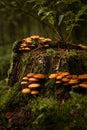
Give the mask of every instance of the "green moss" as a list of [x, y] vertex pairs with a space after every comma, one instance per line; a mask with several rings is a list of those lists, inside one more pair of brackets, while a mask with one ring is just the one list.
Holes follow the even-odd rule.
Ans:
[[31, 110], [32, 115], [30, 125], [31, 123], [30, 127], [28, 124], [27, 128], [32, 128], [32, 130], [51, 130], [64, 130], [66, 129], [71, 130], [76, 129], [80, 130], [80, 128], [85, 130], [87, 129], [87, 123], [86, 125], [87, 119], [87, 96], [85, 96], [73, 93], [72, 95], [71, 93], [71, 98], [64, 104], [60, 106], [61, 105], [58, 105], [54, 98], [50, 97], [51, 98], [47, 98], [39, 97], [34, 100], [32, 100], [26, 107], [25, 106], [26, 110]]
[[58, 51], [54, 49], [51, 48], [46, 50], [47, 55], [57, 55], [58, 53]]
[[80, 128], [86, 130], [87, 128], [87, 96], [82, 94], [74, 93], [71, 90], [70, 93], [70, 97], [64, 104], [60, 105], [58, 103], [56, 100], [54, 95], [53, 94], [53, 90], [55, 91], [54, 80], [48, 80], [47, 78], [47, 81], [45, 85], [43, 86], [45, 94], [36, 96], [26, 94], [22, 94], [21, 92], [22, 86], [19, 85], [21, 84], [15, 84], [15, 86], [14, 87], [9, 89], [7, 93], [1, 97], [0, 102], [1, 118], [2, 122], [0, 123], [5, 124], [5, 119], [3, 111], [5, 112], [5, 111], [9, 109], [9, 110], [13, 111], [16, 109], [22, 108], [25, 111], [29, 113], [30, 112], [31, 117], [30, 115], [29, 121], [27, 117], [25, 119], [25, 123], [24, 127], [25, 129], [40, 130], [62, 130], [67, 130], [65, 129], [71, 130], [76, 129], [80, 130]]

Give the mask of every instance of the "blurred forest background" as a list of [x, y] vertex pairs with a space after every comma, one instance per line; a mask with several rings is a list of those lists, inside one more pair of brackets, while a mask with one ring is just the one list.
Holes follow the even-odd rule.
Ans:
[[[83, 0], [52, 0], [50, 3], [50, 0], [8, 0], [3, 0], [1, 1], [0, 2], [0, 80], [1, 80], [7, 77], [10, 65], [10, 61], [12, 53], [12, 47], [14, 42], [16, 41], [32, 35], [38, 35], [46, 37], [49, 37], [55, 40], [55, 32], [51, 27], [52, 23], [50, 24], [51, 23], [46, 20], [50, 19], [48, 20], [50, 21], [53, 15], [54, 8], [57, 16], [60, 11], [60, 14], [59, 25], [62, 20], [64, 16], [64, 12], [65, 13], [70, 15], [69, 19], [74, 15], [79, 13], [76, 12], [80, 11], [79, 14], [79, 18], [80, 16], [85, 19], [81, 21], [79, 20], [76, 21], [79, 22], [79, 26], [74, 26], [74, 30], [72, 32], [70, 37], [72, 38], [70, 40], [72, 43], [81, 44], [79, 43], [87, 45], [87, 20], [86, 22], [87, 17], [86, 12], [87, 14], [87, 1]], [[66, 35], [66, 33], [63, 28], [64, 28], [64, 25], [62, 25], [61, 29], [63, 34]], [[71, 22], [68, 20], [67, 25], [69, 28], [71, 23]], [[59, 2], [62, 2], [63, 6], [58, 5], [62, 3]], [[64, 8], [68, 9], [67, 10], [66, 13]], [[40, 17], [43, 16], [44, 16], [45, 13], [45, 17]], [[57, 8], [54, 7], [56, 7], [57, 5]], [[49, 12], [48, 10], [49, 7]], [[61, 10], [56, 10], [59, 9]], [[70, 14], [72, 13], [73, 15]]]

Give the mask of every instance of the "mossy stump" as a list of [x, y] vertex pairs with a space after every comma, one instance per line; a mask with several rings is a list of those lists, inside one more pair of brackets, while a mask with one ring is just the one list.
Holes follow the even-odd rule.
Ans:
[[34, 40], [34, 45], [36, 46], [30, 50], [19, 50], [21, 43], [22, 45], [23, 40], [21, 41], [15, 42], [13, 49], [13, 56], [10, 70], [9, 74], [8, 85], [12, 87], [15, 83], [20, 82], [22, 77], [26, 75], [28, 73], [42, 73], [46, 75], [48, 79], [48, 75], [52, 73], [56, 73], [60, 71], [67, 71], [71, 73], [72, 74], [77, 74], [87, 73], [87, 51], [85, 50], [78, 49], [75, 47], [71, 45], [71, 49], [69, 44], [69, 49], [68, 47], [63, 45], [64, 46], [58, 46], [59, 43], [55, 43], [58, 45], [56, 45], [53, 43], [52, 42], [49, 46], [45, 45], [47, 46], [40, 45], [42, 46], [37, 46], [37, 41]]

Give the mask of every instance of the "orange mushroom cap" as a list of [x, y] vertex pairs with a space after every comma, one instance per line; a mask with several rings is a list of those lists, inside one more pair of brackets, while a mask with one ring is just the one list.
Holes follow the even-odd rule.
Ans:
[[38, 35], [34, 35], [29, 38], [33, 39], [39, 39], [39, 36]]
[[69, 82], [70, 79], [69, 79], [65, 77], [61, 79], [63, 80], [61, 81], [65, 82]]
[[57, 80], [61, 80], [63, 76], [61, 75], [60, 75], [56, 77]]
[[41, 86], [41, 85], [37, 83], [34, 83], [30, 84], [27, 86], [31, 89], [37, 88]]
[[62, 76], [66, 76], [70, 74], [69, 72], [62, 72], [61, 74]]
[[80, 84], [78, 85], [83, 88], [87, 88], [87, 82], [84, 82]]
[[34, 74], [34, 76], [32, 77], [41, 79], [45, 78], [45, 75], [44, 74]]
[[29, 78], [34, 76], [34, 73], [28, 73], [27, 76]]
[[83, 75], [78, 75], [78, 79], [87, 79], [87, 74], [81, 74]]
[[32, 78], [27, 79], [31, 82], [36, 82], [40, 80], [37, 79], [32, 77]]
[[75, 79], [69, 79], [71, 80], [67, 83], [70, 84], [75, 84], [79, 83], [79, 80]]
[[28, 47], [25, 47], [24, 50], [32, 50]]
[[31, 93], [33, 95], [39, 94], [39, 92], [35, 90], [32, 90]]
[[54, 82], [57, 84], [61, 84], [63, 82], [59, 81]]
[[30, 37], [29, 37], [25, 39], [24, 38], [25, 42], [32, 44], [32, 41]]
[[53, 41], [49, 38], [45, 38], [45, 41], [47, 42], [51, 42]]
[[30, 93], [32, 91], [28, 88], [24, 88], [23, 90], [22, 88], [22, 93], [27, 94], [25, 93]]
[[21, 79], [23, 80], [28, 80], [28, 76], [27, 78], [26, 76]]
[[21, 85], [27, 85], [30, 84], [26, 81], [23, 81], [22, 80]]
[[70, 77], [72, 77], [72, 79], [77, 79], [78, 77], [78, 76], [74, 74]]
[[55, 73], [51, 74], [49, 76], [50, 79], [55, 79], [57, 76], [57, 74]]

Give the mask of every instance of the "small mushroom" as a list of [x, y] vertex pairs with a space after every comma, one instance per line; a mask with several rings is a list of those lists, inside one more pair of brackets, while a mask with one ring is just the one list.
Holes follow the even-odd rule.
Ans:
[[28, 77], [23, 77], [22, 80], [28, 80]]
[[64, 77], [65, 76], [67, 76], [71, 74], [68, 72], [63, 72], [60, 74]]
[[56, 80], [61, 80], [63, 76], [61, 75], [60, 75], [56, 77]]
[[61, 84], [63, 82], [59, 81], [54, 82], [57, 84]]
[[78, 76], [74, 74], [75, 75], [70, 76], [73, 78], [71, 79], [77, 79], [78, 77]]
[[51, 42], [53, 41], [49, 38], [45, 38], [45, 41], [47, 42]]
[[42, 41], [40, 43], [45, 46], [46, 45], [48, 45], [47, 48], [49, 45], [49, 43], [53, 41], [52, 40], [48, 38], [43, 38], [45, 39], [39, 39]]
[[39, 88], [41, 85], [37, 83], [33, 83], [31, 84], [30, 84], [27, 86], [31, 89]]
[[65, 82], [69, 82], [70, 79], [69, 79], [65, 77], [61, 79], [63, 80], [61, 81]]
[[22, 43], [21, 46], [22, 47], [26, 47], [28, 45], [26, 43]]
[[39, 36], [37, 35], [32, 35], [34, 36], [29, 37], [34, 40], [35, 38], [35, 40], [39, 39]]
[[57, 74], [55, 73], [51, 74], [49, 76], [50, 79], [55, 79], [57, 76]]
[[30, 84], [26, 81], [23, 81], [22, 80], [21, 85], [27, 85]]
[[29, 37], [25, 39], [24, 39], [26, 43], [32, 44], [32, 41], [30, 37]]
[[28, 82], [36, 82], [40, 80], [37, 79], [32, 77], [32, 78], [27, 79], [30, 81]]
[[83, 88], [87, 88], [87, 82], [84, 82], [80, 84], [78, 85]]
[[24, 47], [20, 47], [19, 50], [25, 50], [25, 48]]
[[44, 40], [46, 38], [42, 37], [39, 37], [39, 40]]
[[31, 93], [31, 90], [28, 88], [24, 88], [23, 90], [22, 88], [22, 93], [27, 94], [27, 93]]
[[35, 90], [32, 90], [31, 93], [33, 95], [39, 94], [39, 92]]
[[78, 78], [79, 79], [87, 79], [87, 74], [81, 74], [83, 75], [79, 75]]
[[69, 84], [70, 84], [70, 85], [79, 83], [79, 80], [77, 79], [69, 79], [71, 80], [67, 83]]
[[64, 72], [61, 71], [57, 73], [58, 75], [58, 76], [62, 74]]
[[24, 50], [29, 50], [27, 51], [31, 50], [29, 47], [25, 47]]
[[71, 79], [72, 77], [70, 74], [64, 77], [67, 77], [65, 78]]
[[45, 78], [45, 75], [43, 74], [34, 74], [34, 76], [32, 77], [36, 78], [41, 79]]
[[29, 78], [34, 76], [36, 74], [32, 73], [28, 73], [27, 76]]

